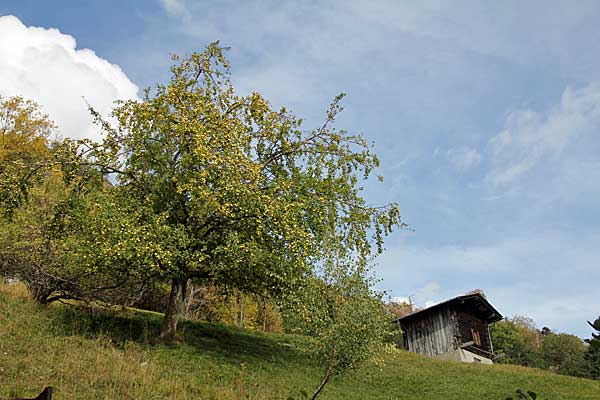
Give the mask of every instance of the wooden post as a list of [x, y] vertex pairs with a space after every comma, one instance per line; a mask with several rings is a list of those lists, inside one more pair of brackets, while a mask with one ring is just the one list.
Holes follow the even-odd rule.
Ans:
[[487, 324], [487, 328], [488, 338], [490, 345], [490, 351], [493, 355], [494, 353], [493, 345], [492, 341], [490, 329], [490, 324]]

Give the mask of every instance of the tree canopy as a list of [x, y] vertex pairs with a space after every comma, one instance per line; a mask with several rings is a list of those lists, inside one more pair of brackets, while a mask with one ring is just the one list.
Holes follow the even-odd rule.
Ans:
[[3, 214], [8, 215], [21, 204], [29, 188], [39, 180], [35, 173], [50, 157], [50, 152], [48, 138], [55, 128], [54, 124], [47, 115], [43, 114], [36, 103], [18, 96], [7, 98], [0, 97], [0, 203]]
[[[4, 99], [0, 97], [0, 132], [1, 136], [0, 157], [0, 275], [19, 278], [26, 284], [34, 300], [43, 304], [59, 299], [74, 297], [83, 298], [81, 283], [86, 277], [79, 268], [69, 268], [65, 256], [70, 236], [78, 232], [67, 229], [67, 214], [74, 216], [83, 209], [82, 202], [87, 194], [103, 187], [102, 173], [82, 163], [74, 151], [78, 146], [68, 140], [61, 143], [49, 140], [56, 127], [47, 115], [41, 113], [40, 108], [35, 102], [18, 97]], [[76, 259], [72, 265], [80, 266], [82, 260]]]
[[333, 128], [334, 119], [341, 110], [342, 94], [334, 99], [321, 126], [312, 130], [302, 130], [302, 121], [285, 109], [274, 110], [260, 94], [236, 95], [230, 80], [229, 65], [217, 43], [213, 43], [204, 51], [183, 59], [175, 57], [170, 82], [145, 91], [143, 101], [123, 101], [112, 111], [117, 123], [113, 126], [92, 110], [106, 136], [101, 145], [85, 141], [78, 144], [76, 152], [84, 165], [92, 165], [104, 174], [115, 174], [113, 192], [122, 207], [134, 211], [117, 235], [131, 238], [126, 247], [135, 246], [136, 258], [119, 246], [91, 246], [92, 237], [82, 239], [81, 246], [98, 252], [97, 258], [111, 257], [112, 264], [125, 263], [129, 268], [150, 271], [171, 283], [171, 293], [162, 335], [173, 338], [188, 281], [192, 279], [214, 282], [244, 290], [280, 294], [328, 263], [343, 259], [352, 259], [363, 265], [374, 251], [381, 251], [384, 237], [395, 226], [401, 225], [398, 207], [394, 204], [378, 207], [367, 205], [359, 181], [369, 178], [379, 161], [363, 137]]

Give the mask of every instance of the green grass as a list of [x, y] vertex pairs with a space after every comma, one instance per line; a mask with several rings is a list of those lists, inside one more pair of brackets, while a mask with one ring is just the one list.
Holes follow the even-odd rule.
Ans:
[[[161, 316], [154, 313], [129, 311], [89, 313], [70, 306], [37, 307], [15, 293], [8, 294], [6, 287], [0, 288], [0, 398], [16, 396], [34, 396], [46, 385], [55, 386], [55, 400], [143, 399], [302, 399], [302, 392], [311, 393], [319, 382], [320, 372], [311, 362], [308, 338], [291, 335], [267, 334], [206, 323], [188, 322], [181, 323], [181, 342], [171, 347], [156, 341]], [[536, 391], [542, 399], [600, 399], [600, 382], [555, 375], [549, 372], [521, 367], [472, 365], [430, 359], [402, 351], [391, 351], [383, 357], [383, 363], [372, 363], [347, 375], [335, 378], [325, 389], [321, 399], [502, 399], [518, 388]]]

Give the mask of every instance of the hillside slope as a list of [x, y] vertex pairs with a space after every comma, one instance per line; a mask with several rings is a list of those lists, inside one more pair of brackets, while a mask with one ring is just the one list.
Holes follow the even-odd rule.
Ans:
[[[159, 325], [160, 315], [143, 312], [116, 312], [112, 315], [83, 313], [74, 307], [60, 306], [41, 308], [8, 292], [7, 287], [0, 287], [0, 398], [18, 395], [34, 395], [47, 385], [55, 386], [55, 400], [143, 399], [302, 399], [304, 391], [310, 393], [319, 382], [319, 370], [312, 365], [307, 350], [307, 338], [290, 335], [265, 334], [211, 324], [186, 322], [182, 324], [182, 343], [172, 347], [152, 342]], [[384, 356], [384, 364], [372, 364], [332, 381], [323, 392], [321, 399], [503, 399], [517, 388], [536, 391], [542, 399], [600, 399], [600, 382], [555, 375], [549, 372], [520, 367], [472, 365], [432, 360], [402, 351], [394, 351]]]

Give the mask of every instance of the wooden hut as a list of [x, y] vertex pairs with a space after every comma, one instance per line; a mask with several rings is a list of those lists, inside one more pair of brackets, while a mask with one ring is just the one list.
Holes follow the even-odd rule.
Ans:
[[403, 332], [405, 348], [410, 351], [428, 356], [470, 362], [477, 362], [491, 364], [495, 356], [488, 326], [504, 317], [494, 308], [480, 292], [472, 292], [448, 300], [410, 314], [393, 321], [399, 324]]

